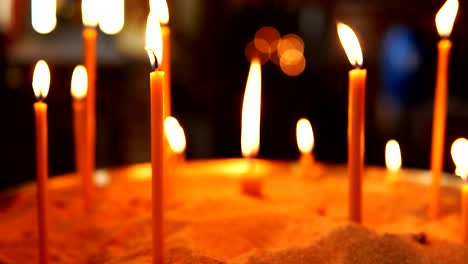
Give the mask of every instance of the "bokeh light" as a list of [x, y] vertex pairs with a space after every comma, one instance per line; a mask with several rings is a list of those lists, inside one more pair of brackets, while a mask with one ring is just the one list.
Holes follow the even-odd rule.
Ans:
[[295, 34], [287, 34], [281, 38], [280, 33], [274, 28], [270, 26], [260, 28], [256, 33], [253, 42], [248, 43], [245, 49], [245, 56], [248, 61], [250, 61], [255, 57], [260, 59], [261, 64], [264, 64], [270, 61], [281, 68], [284, 73], [289, 76], [298, 76], [304, 71], [306, 63], [304, 56], [304, 42], [301, 37]]
[[254, 40], [254, 44], [256, 49], [262, 53], [266, 54], [270, 54], [272, 52], [276, 50], [277, 45], [272, 45], [274, 44], [278, 41], [280, 37], [280, 33], [274, 28], [270, 26], [266, 26], [261, 28], [256, 32]]
[[301, 53], [305, 52], [304, 51], [304, 43], [302, 39], [298, 35], [294, 34], [288, 34], [281, 38], [281, 39], [278, 44], [277, 51], [280, 57], [286, 52], [289, 50], [293, 49], [298, 51]]
[[281, 69], [286, 75], [291, 76], [298, 76], [304, 71], [306, 63], [304, 56], [304, 41], [298, 35], [294, 34], [287, 34], [279, 41], [277, 51], [277, 55], [279, 58], [279, 65]]
[[283, 53], [283, 54], [280, 58], [280, 67], [283, 72], [287, 75], [290, 76], [297, 76], [301, 74], [304, 70], [306, 65], [306, 62], [304, 57], [302, 53], [297, 50], [293, 49], [290, 49]]

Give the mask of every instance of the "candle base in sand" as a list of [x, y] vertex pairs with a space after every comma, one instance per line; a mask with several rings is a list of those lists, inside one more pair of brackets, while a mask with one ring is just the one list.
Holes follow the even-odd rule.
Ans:
[[258, 178], [249, 178], [247, 177], [242, 179], [241, 185], [242, 191], [243, 193], [249, 196], [258, 197], [262, 197], [263, 195], [262, 188], [263, 190], [263, 182]]

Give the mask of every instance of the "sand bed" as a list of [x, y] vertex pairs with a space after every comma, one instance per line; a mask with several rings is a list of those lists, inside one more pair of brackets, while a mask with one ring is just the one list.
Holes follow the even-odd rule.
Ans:
[[[408, 182], [392, 185], [385, 182], [383, 170], [373, 168], [367, 170], [364, 185], [363, 226], [347, 222], [347, 181], [343, 167], [327, 166], [314, 176], [291, 175], [289, 165], [265, 178], [264, 196], [260, 199], [240, 194], [239, 179], [212, 175], [192, 177], [197, 165], [193, 162], [180, 171], [177, 180], [177, 199], [170, 204], [165, 217], [166, 263], [348, 263], [439, 263], [468, 264], [468, 247], [460, 243], [459, 193], [457, 188], [443, 188], [443, 217], [437, 221], [428, 221], [426, 214], [428, 188], [422, 184]], [[76, 176], [71, 175], [55, 178], [50, 181], [50, 249], [51, 263], [151, 263], [151, 190], [149, 165], [139, 165], [111, 171], [112, 181], [108, 187], [99, 189], [96, 194], [96, 208], [89, 214], [83, 213], [80, 190]], [[35, 263], [37, 258], [36, 208], [34, 185], [28, 185], [0, 197], [0, 263]]]

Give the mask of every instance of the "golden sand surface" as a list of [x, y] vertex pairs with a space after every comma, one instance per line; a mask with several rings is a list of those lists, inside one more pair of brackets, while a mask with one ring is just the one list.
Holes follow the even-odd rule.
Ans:
[[[419, 180], [390, 184], [385, 179], [385, 169], [367, 168], [364, 180], [363, 193], [363, 222], [360, 226], [347, 221], [347, 197], [348, 183], [344, 166], [322, 166], [314, 174], [302, 175], [289, 163], [284, 163], [280, 169], [275, 168], [264, 179], [264, 196], [260, 198], [241, 194], [238, 177], [217, 176], [217, 171], [205, 171], [203, 162], [187, 162], [177, 173], [174, 183], [176, 192], [165, 213], [165, 251], [166, 263], [230, 263], [235, 264], [252, 263], [361, 263], [429, 263], [468, 264], [468, 247], [460, 243], [460, 194], [456, 187], [443, 187], [443, 215], [438, 221], [429, 221], [427, 217], [427, 203], [428, 187]], [[49, 181], [50, 197], [49, 221], [50, 263], [90, 263], [109, 264], [132, 263], [151, 263], [151, 184], [149, 163], [109, 170], [110, 185], [96, 189], [94, 209], [90, 212], [84, 212], [78, 176], [72, 174], [54, 177]], [[37, 263], [37, 242], [35, 184], [29, 184], [0, 195], [0, 264]], [[410, 178], [422, 172], [402, 171], [402, 178]]]

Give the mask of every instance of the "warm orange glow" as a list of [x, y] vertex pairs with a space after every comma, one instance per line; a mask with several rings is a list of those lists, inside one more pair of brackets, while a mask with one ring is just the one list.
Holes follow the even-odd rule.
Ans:
[[154, 12], [157, 14], [159, 21], [162, 25], [167, 25], [169, 22], [169, 14], [167, 2], [166, 0], [150, 0], [150, 12]]
[[458, 12], [459, 4], [458, 0], [447, 0], [436, 15], [436, 24], [438, 32], [441, 37], [449, 37], [452, 31], [454, 22]]
[[301, 118], [298, 122], [296, 128], [296, 136], [298, 147], [301, 153], [311, 153], [313, 149], [314, 145], [314, 136], [311, 124], [310, 123], [307, 119], [303, 118]]
[[394, 172], [399, 171], [402, 165], [402, 161], [400, 147], [397, 141], [393, 140], [391, 140], [387, 142], [385, 152], [385, 160], [388, 171], [389, 170]]
[[289, 76], [297, 76], [299, 75], [304, 71], [306, 63], [303, 53], [295, 49], [290, 49], [285, 52], [284, 52], [280, 58], [280, 67], [285, 74]]
[[117, 34], [122, 30], [125, 23], [125, 4], [124, 0], [99, 0], [101, 7], [100, 11], [99, 24], [99, 28], [105, 33], [111, 35]]
[[155, 13], [150, 13], [147, 20], [146, 35], [146, 45], [145, 49], [147, 50], [151, 64], [154, 68], [158, 68], [161, 63], [163, 58], [162, 35], [159, 21]]
[[242, 110], [241, 142], [241, 149], [244, 157], [252, 157], [258, 154], [260, 139], [260, 127], [261, 93], [261, 67], [260, 62], [255, 58], [251, 63], [250, 69], [246, 86]]
[[351, 64], [356, 67], [361, 67], [363, 63], [363, 56], [360, 44], [358, 39], [356, 35], [352, 29], [348, 26], [342, 23], [338, 23], [337, 26], [338, 34], [343, 47]]
[[175, 117], [168, 117], [165, 119], [164, 126], [164, 130], [166, 138], [168, 139], [169, 145], [172, 151], [176, 153], [180, 154], [184, 152], [186, 147], [186, 139], [185, 134], [183, 129]]
[[85, 67], [81, 65], [77, 65], [79, 66], [76, 66], [73, 72], [71, 83], [71, 93], [73, 98], [77, 100], [79, 100], [85, 98], [87, 93], [88, 79], [87, 72]]
[[298, 35], [294, 34], [286, 34], [278, 43], [277, 50], [278, 54], [280, 57], [286, 52], [290, 50], [296, 50], [302, 54], [304, 51], [304, 43], [303, 41]]
[[35, 67], [32, 84], [35, 95], [37, 99], [41, 100], [46, 98], [48, 94], [49, 90], [50, 82], [50, 73], [49, 68], [46, 62], [42, 60], [41, 60], [39, 61], [38, 61]]
[[277, 46], [278, 40], [280, 39], [280, 35], [278, 31], [274, 28], [270, 26], [260, 28], [255, 34], [254, 43], [255, 47], [258, 51], [262, 53], [269, 54], [275, 51]]
[[31, 0], [31, 22], [33, 27], [35, 31], [41, 34], [47, 34], [51, 32], [55, 29], [57, 23], [56, 14], [56, 0]]
[[456, 170], [455, 173], [459, 176], [466, 180], [468, 179], [468, 140], [464, 138], [460, 138], [456, 140], [455, 140], [453, 144], [452, 143], [451, 152], [452, 158], [456, 166]]
[[92, 0], [82, 0], [81, 11], [82, 9], [82, 20], [84, 25], [90, 27], [96, 27], [99, 21], [99, 6], [97, 6], [98, 1]]

